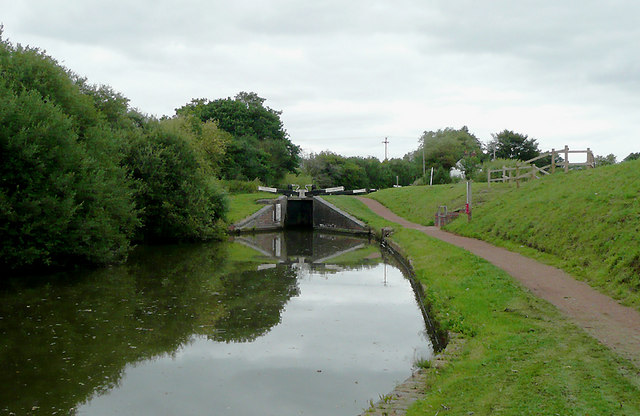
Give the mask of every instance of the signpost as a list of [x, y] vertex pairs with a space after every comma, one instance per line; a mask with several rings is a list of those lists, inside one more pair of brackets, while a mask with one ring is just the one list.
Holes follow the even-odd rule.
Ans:
[[466, 184], [466, 200], [465, 211], [468, 217], [468, 221], [470, 222], [472, 217], [472, 192], [471, 181], [467, 181]]

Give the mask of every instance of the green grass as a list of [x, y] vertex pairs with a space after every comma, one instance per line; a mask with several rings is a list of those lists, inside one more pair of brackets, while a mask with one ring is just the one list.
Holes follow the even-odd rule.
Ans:
[[[407, 415], [525, 415], [588, 415], [640, 415], [640, 371], [626, 360], [621, 359], [562, 316], [553, 306], [524, 290], [506, 273], [485, 261], [461, 249], [431, 238], [420, 232], [395, 225], [396, 232], [391, 236], [412, 262], [417, 277], [426, 287], [425, 294], [435, 318], [444, 329], [458, 334], [465, 341], [444, 368], [428, 368], [427, 395], [409, 409]], [[351, 197], [334, 197], [331, 202], [370, 224], [380, 224], [381, 220], [360, 202]]]
[[490, 241], [524, 253], [561, 268], [624, 303], [640, 310], [640, 160], [596, 169], [559, 174], [536, 181], [523, 184], [520, 189], [513, 189], [474, 208], [472, 223], [458, 220], [446, 228], [452, 232]]
[[[424, 186], [414, 186], [399, 188], [387, 188], [367, 196], [378, 201], [399, 215], [413, 222], [424, 225], [433, 225], [435, 213], [440, 205], [446, 205], [449, 211], [464, 209], [466, 201], [466, 183], [444, 185]], [[509, 190], [511, 186], [504, 184], [492, 184], [491, 189], [485, 184], [475, 182], [472, 186], [472, 196], [474, 204], [480, 204], [493, 197]]]
[[229, 224], [233, 224], [245, 218], [261, 209], [265, 205], [256, 203], [257, 200], [262, 199], [270, 199], [274, 198], [274, 194], [266, 192], [254, 192], [256, 193], [234, 194], [228, 195], [229, 205], [229, 211], [227, 215], [227, 221]]
[[[608, 295], [640, 310], [640, 160], [600, 168], [552, 175], [539, 180], [522, 183], [519, 189], [510, 184], [473, 184], [473, 221], [468, 223], [465, 216], [446, 227], [449, 231], [491, 242], [560, 268], [581, 279]], [[463, 207], [465, 202], [465, 184], [410, 187], [383, 190], [369, 195], [399, 215], [419, 224], [431, 225], [438, 205], [447, 205], [450, 210]]]
[[373, 229], [378, 231], [385, 227], [393, 227], [397, 225], [378, 216], [370, 217], [371, 212], [365, 204], [353, 197], [335, 195], [331, 196], [327, 195], [328, 196], [322, 196], [322, 198], [337, 206], [341, 209], [350, 213], [358, 218], [367, 217], [367, 224]]

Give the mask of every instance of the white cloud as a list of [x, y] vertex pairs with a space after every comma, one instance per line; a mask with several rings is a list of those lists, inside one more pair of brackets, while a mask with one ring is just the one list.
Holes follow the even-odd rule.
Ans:
[[283, 111], [282, 117], [293, 141], [312, 151], [328, 149], [347, 154], [384, 156], [383, 137], [390, 137], [389, 153], [396, 158], [415, 148], [421, 131], [465, 125], [484, 142], [491, 134], [507, 128], [537, 138], [542, 148], [561, 147], [566, 144], [592, 148], [599, 154], [615, 153], [620, 159], [639, 148], [640, 60], [635, 43], [640, 36], [636, 18], [640, 13], [640, 5], [632, 0], [596, 1], [505, 1], [481, 2], [466, 0], [442, 1], [330, 1], [306, 3], [289, 0], [218, 2], [192, 0], [180, 3], [165, 1], [13, 1], [0, 0], [5, 39], [42, 48], [76, 73], [87, 76], [91, 82], [108, 84], [131, 99], [132, 106], [156, 115], [169, 114], [195, 97], [217, 98], [233, 96], [240, 91], [254, 91], [266, 98], [268, 106]]

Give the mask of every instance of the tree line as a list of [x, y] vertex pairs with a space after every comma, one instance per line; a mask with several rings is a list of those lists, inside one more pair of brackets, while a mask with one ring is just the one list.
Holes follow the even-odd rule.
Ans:
[[[433, 184], [441, 184], [453, 181], [450, 172], [456, 167], [466, 179], [486, 180], [485, 168], [533, 158], [540, 153], [535, 139], [507, 130], [493, 135], [490, 143], [484, 144], [465, 127], [425, 131], [418, 141], [418, 148], [402, 157], [381, 161], [374, 157], [348, 157], [326, 151], [301, 157], [301, 149], [292, 142], [280, 118], [281, 112], [265, 106], [265, 99], [252, 92], [241, 92], [234, 97], [215, 99], [197, 98], [177, 109], [174, 116], [157, 119], [130, 107], [128, 98], [105, 85], [92, 85], [37, 48], [17, 46], [3, 39], [0, 25], [0, 270], [20, 270], [81, 264], [103, 265], [124, 261], [135, 243], [209, 240], [222, 237], [227, 206], [226, 194], [231, 185], [253, 191], [258, 183], [273, 186], [285, 185], [291, 174], [305, 174], [319, 187], [344, 186], [349, 189], [374, 188], [430, 183], [430, 168], [434, 167]], [[615, 155], [596, 156], [597, 165], [616, 163]], [[624, 160], [637, 158], [640, 154], [631, 154]]]
[[[506, 130], [493, 135], [493, 140], [486, 146], [464, 126], [460, 129], [448, 128], [432, 131], [425, 131], [418, 141], [419, 145], [417, 149], [406, 154], [402, 157], [381, 161], [373, 157], [347, 157], [326, 151], [304, 157], [302, 163], [302, 171], [313, 177], [315, 184], [322, 187], [342, 185], [348, 188], [386, 188], [397, 184], [402, 186], [427, 183], [446, 184], [456, 179], [451, 176], [452, 169], [457, 168], [464, 177], [470, 179], [482, 180], [483, 164], [489, 163], [491, 159], [498, 159], [498, 163], [503, 163], [505, 159], [514, 159], [525, 160], [535, 157], [540, 153], [536, 140], [524, 135]], [[433, 167], [433, 177], [430, 176]]]
[[[512, 167], [517, 163], [538, 157], [541, 153], [536, 139], [507, 129], [491, 135], [491, 139], [487, 143], [483, 143], [464, 125], [460, 130], [450, 127], [433, 131], [425, 131], [419, 139], [417, 149], [407, 153], [403, 157], [381, 161], [373, 157], [346, 157], [327, 151], [309, 154], [303, 158], [301, 171], [313, 178], [314, 183], [322, 187], [342, 185], [349, 189], [368, 188], [386, 188], [397, 184], [401, 185], [444, 184], [463, 179], [486, 183], [488, 169], [498, 169], [503, 166]], [[595, 166], [598, 167], [617, 163], [616, 155], [610, 154], [605, 156], [595, 155]], [[532, 162], [541, 167], [551, 163], [550, 156]], [[633, 160], [640, 157], [640, 153], [631, 153], [623, 161]]]
[[264, 100], [253, 93], [240, 93], [236, 97], [214, 100], [194, 100], [177, 110], [174, 116], [157, 119], [130, 108], [128, 99], [108, 86], [90, 84], [39, 49], [14, 45], [3, 39], [0, 27], [0, 226], [0, 270], [24, 270], [85, 264], [102, 265], [123, 261], [135, 243], [205, 240], [222, 237], [227, 204], [221, 179], [258, 179], [263, 182], [278, 181], [298, 166], [300, 149], [290, 141], [277, 112], [264, 105]]

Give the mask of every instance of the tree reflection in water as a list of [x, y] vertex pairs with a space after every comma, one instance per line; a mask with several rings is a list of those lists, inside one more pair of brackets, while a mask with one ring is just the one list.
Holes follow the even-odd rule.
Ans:
[[[88, 272], [62, 273], [53, 276], [5, 281], [0, 293], [0, 360], [3, 364], [0, 380], [0, 412], [7, 414], [74, 414], [77, 406], [119, 385], [125, 366], [164, 355], [171, 355], [199, 335], [219, 342], [247, 342], [264, 335], [280, 322], [282, 310], [290, 298], [298, 295], [297, 271], [287, 264], [306, 264], [310, 267], [325, 267], [317, 261], [331, 257], [342, 267], [360, 267], [377, 264], [380, 259], [370, 255], [377, 248], [360, 250], [366, 240], [343, 236], [298, 234], [260, 235], [246, 240], [244, 245], [228, 243], [147, 247], [138, 248], [126, 265]], [[274, 239], [279, 240], [280, 247], [273, 246]], [[269, 243], [259, 251], [260, 243]]]

